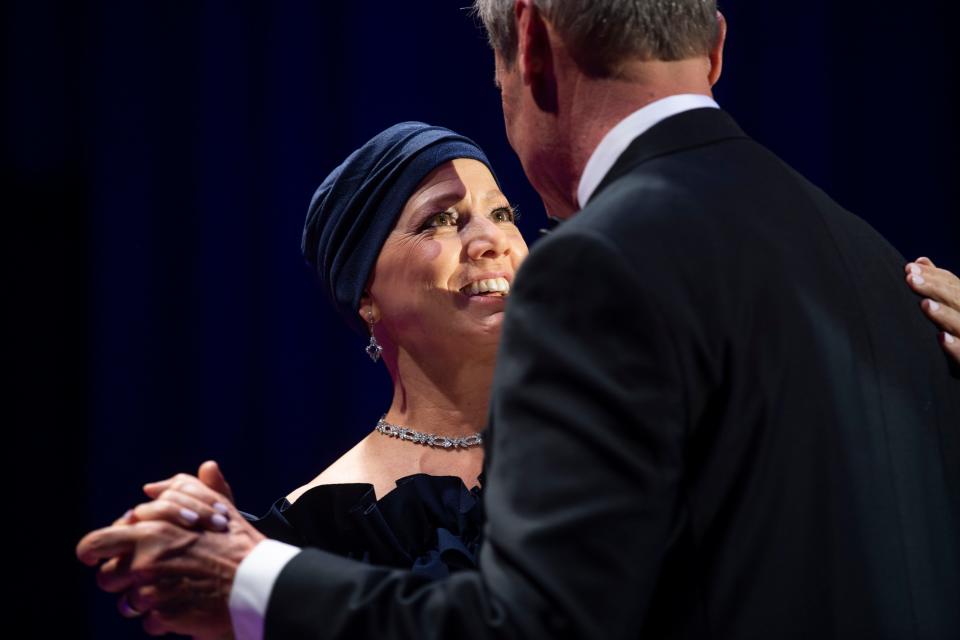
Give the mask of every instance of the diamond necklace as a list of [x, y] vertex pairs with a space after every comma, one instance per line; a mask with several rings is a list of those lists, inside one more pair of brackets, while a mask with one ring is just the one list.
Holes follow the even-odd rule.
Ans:
[[377, 423], [375, 430], [385, 435], [427, 446], [448, 449], [469, 448], [481, 445], [483, 441], [480, 432], [464, 437], [452, 438], [433, 434], [423, 433], [398, 425], [386, 422], [385, 415]]

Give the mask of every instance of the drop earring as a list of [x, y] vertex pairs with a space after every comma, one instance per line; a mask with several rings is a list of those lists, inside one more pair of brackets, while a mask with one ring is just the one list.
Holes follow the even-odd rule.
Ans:
[[365, 349], [366, 353], [371, 359], [375, 363], [379, 361], [383, 349], [376, 339], [373, 332], [374, 323], [372, 311], [368, 311], [368, 321], [370, 333], [370, 339], [368, 344]]

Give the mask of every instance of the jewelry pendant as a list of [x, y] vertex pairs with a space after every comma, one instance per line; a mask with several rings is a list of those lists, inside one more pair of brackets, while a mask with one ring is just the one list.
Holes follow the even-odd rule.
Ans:
[[371, 335], [369, 345], [364, 349], [373, 362], [377, 363], [381, 356], [382, 350], [383, 350], [381, 346], [373, 335]]

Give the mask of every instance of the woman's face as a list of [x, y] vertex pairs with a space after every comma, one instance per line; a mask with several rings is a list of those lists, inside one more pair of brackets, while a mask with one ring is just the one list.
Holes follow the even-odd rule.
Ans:
[[446, 343], [462, 352], [473, 346], [495, 346], [498, 340], [507, 297], [517, 269], [529, 251], [515, 223], [513, 210], [485, 164], [471, 159], [457, 159], [439, 166], [424, 179], [408, 200], [378, 258], [360, 312], [366, 322], [371, 302], [375, 310], [377, 338], [409, 352], [440, 347]]

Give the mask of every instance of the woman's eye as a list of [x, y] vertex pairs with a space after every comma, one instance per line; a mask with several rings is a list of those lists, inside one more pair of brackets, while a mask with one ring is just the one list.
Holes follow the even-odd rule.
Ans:
[[514, 207], [501, 207], [493, 211], [492, 215], [494, 222], [504, 222], [515, 223], [519, 218], [519, 211]]
[[429, 218], [424, 226], [425, 229], [447, 226], [456, 226], [458, 219], [456, 212], [449, 211], [445, 211], [436, 214]]

